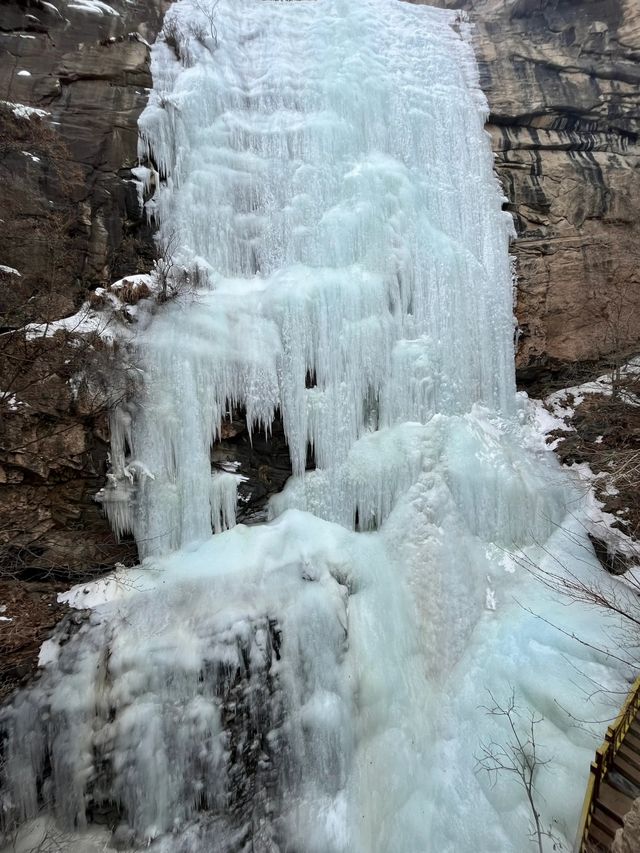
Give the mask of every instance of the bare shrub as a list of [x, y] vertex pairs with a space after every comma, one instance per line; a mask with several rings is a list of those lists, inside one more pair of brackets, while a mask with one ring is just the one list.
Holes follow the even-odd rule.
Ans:
[[[555, 553], [540, 545], [549, 562], [544, 566], [525, 553], [520, 553], [516, 560], [540, 583], [569, 604], [579, 604], [599, 610], [608, 621], [607, 644], [594, 645], [583, 638], [551, 622], [525, 605], [521, 605], [525, 611], [581, 644], [616, 662], [629, 667], [634, 671], [640, 670], [640, 578], [635, 572], [627, 572], [621, 581], [615, 581], [607, 574], [590, 574], [584, 579], [578, 569], [572, 570]], [[573, 560], [578, 564], [591, 565], [593, 560], [591, 545], [583, 540], [582, 536], [561, 527], [563, 533], [577, 550]], [[640, 552], [635, 556], [640, 563]]]
[[202, 13], [206, 19], [209, 27], [209, 33], [215, 49], [218, 45], [218, 33], [215, 23], [216, 11], [219, 1], [219, 0], [209, 4], [200, 0], [193, 0], [193, 6]]
[[171, 230], [167, 236], [158, 240], [158, 256], [154, 264], [152, 273], [158, 286], [157, 301], [162, 304], [180, 297], [193, 297], [197, 289], [202, 283], [202, 272], [198, 267], [188, 268], [176, 264], [176, 253], [180, 243], [180, 236], [178, 230]]
[[612, 395], [614, 399], [618, 396], [623, 379], [623, 368], [631, 350], [630, 342], [634, 340], [634, 330], [637, 324], [638, 310], [638, 304], [635, 284], [628, 281], [618, 281], [612, 287], [612, 292], [604, 307], [603, 316], [605, 326], [604, 345], [611, 383]]
[[544, 838], [549, 839], [555, 850], [560, 849], [558, 839], [548, 830], [543, 829], [536, 800], [537, 794], [535, 783], [540, 770], [549, 764], [551, 759], [541, 757], [539, 746], [536, 740], [536, 728], [543, 718], [537, 716], [531, 712], [525, 713], [516, 705], [515, 694], [513, 690], [506, 701], [501, 703], [488, 691], [491, 702], [490, 706], [482, 706], [489, 716], [501, 718], [505, 722], [506, 739], [498, 741], [492, 740], [480, 742], [479, 753], [475, 755], [477, 772], [486, 772], [492, 786], [496, 785], [502, 776], [509, 777], [522, 788], [525, 793], [532, 821], [530, 836], [535, 842], [540, 853], [544, 853]]

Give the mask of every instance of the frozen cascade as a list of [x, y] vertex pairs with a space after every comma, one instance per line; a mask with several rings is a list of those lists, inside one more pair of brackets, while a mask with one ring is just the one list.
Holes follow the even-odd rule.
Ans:
[[[593, 613], [564, 607], [517, 565], [519, 548], [542, 561], [552, 554], [581, 574], [598, 570], [584, 558], [577, 496], [531, 427], [526, 399], [515, 393], [509, 232], [483, 123], [487, 113], [465, 24], [451, 12], [389, 0], [181, 0], [169, 9], [165, 34], [152, 49], [154, 89], [140, 123], [142, 153], [157, 167], [150, 207], [164, 245], [176, 248], [172, 275], [197, 284], [197, 293], [171, 301], [142, 321], [136, 344], [144, 382], [140, 397], [113, 417], [112, 471], [101, 498], [116, 530], [134, 532], [144, 563], [68, 594], [74, 606], [92, 608], [75, 633], [60, 628], [41, 678], [1, 712], [5, 741], [2, 805], [5, 826], [25, 824], [26, 841], [55, 824], [67, 851], [102, 851], [110, 836], [121, 851], [147, 845], [157, 853], [444, 853], [520, 853], [529, 847], [527, 807], [516, 785], [500, 781], [494, 788], [473, 770], [480, 737], [501, 739], [500, 725], [480, 708], [488, 689], [503, 697], [513, 686], [522, 702], [542, 715], [539, 744], [554, 763], [537, 781], [543, 822], [565, 841], [573, 832], [594, 741], [566, 713], [582, 708], [586, 680], [619, 687], [623, 680], [595, 654], [528, 613], [517, 602], [595, 643], [605, 630]], [[235, 525], [237, 474], [211, 470], [210, 450], [231, 407], [244, 408], [250, 430], [267, 430], [281, 413], [294, 475], [270, 504], [269, 524]], [[594, 720], [608, 715], [606, 695], [592, 711]], [[317, 468], [304, 471], [310, 444]]]

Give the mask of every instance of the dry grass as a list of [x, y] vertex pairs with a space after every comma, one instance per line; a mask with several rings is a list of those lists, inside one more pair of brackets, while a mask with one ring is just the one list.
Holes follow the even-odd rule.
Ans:
[[552, 435], [560, 440], [556, 451], [564, 464], [586, 463], [595, 474], [603, 474], [596, 486], [597, 497], [604, 505], [604, 510], [616, 516], [619, 520], [618, 525], [623, 532], [640, 542], [640, 406], [634, 403], [640, 395], [640, 379], [633, 377], [624, 381], [616, 397], [590, 393], [577, 407], [570, 424], [574, 431], [570, 433], [559, 431]]
[[0, 701], [4, 700], [11, 692], [30, 678], [36, 670], [40, 645], [68, 609], [65, 605], [57, 603], [57, 593], [65, 589], [67, 585], [53, 582], [29, 584], [9, 580], [0, 582], [0, 600], [4, 609], [0, 616], [9, 620], [0, 622]]

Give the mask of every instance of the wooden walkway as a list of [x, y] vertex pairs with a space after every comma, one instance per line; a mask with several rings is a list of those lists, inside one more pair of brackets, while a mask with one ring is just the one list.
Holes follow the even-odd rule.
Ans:
[[615, 722], [607, 730], [604, 743], [597, 749], [595, 759], [592, 763], [574, 853], [601, 853], [609, 850], [617, 829], [623, 826], [623, 817], [629, 810], [635, 798], [640, 796], [640, 677], [634, 684]]

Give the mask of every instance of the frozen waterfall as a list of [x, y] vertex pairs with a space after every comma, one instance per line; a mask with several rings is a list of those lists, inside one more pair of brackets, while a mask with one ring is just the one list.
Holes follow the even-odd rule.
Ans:
[[[594, 741], [565, 712], [581, 707], [585, 680], [620, 684], [601, 659], [519, 605], [592, 639], [604, 630], [592, 613], [563, 607], [517, 563], [520, 548], [539, 560], [552, 552], [578, 572], [598, 571], [571, 553], [584, 531], [563, 538], [568, 504], [576, 511], [580, 500], [530, 424], [527, 401], [514, 385], [512, 281], [508, 253], [511, 218], [501, 207], [468, 25], [451, 12], [390, 0], [180, 0], [169, 9], [163, 35], [152, 49], [154, 88], [140, 121], [141, 155], [149, 164], [149, 211], [173, 260], [167, 285], [179, 296], [142, 316], [135, 346], [143, 380], [139, 395], [113, 417], [112, 473], [101, 500], [117, 532], [133, 531], [144, 563], [69, 594], [75, 606], [92, 608], [79, 629], [50, 642], [43, 676], [1, 713], [6, 740], [2, 806], [7, 827], [23, 824], [26, 839], [55, 825], [67, 851], [136, 850], [143, 844], [160, 853], [522, 853], [530, 845], [527, 807], [517, 786], [501, 780], [495, 787], [473, 770], [480, 737], [500, 739], [500, 727], [480, 708], [489, 689], [500, 697], [513, 687], [523, 704], [544, 716], [539, 740], [553, 762], [538, 782], [544, 824], [565, 840], [573, 834]], [[210, 451], [232, 409], [245, 411], [250, 431], [269, 431], [277, 414], [282, 420], [294, 471], [284, 490], [270, 501], [268, 524], [236, 525], [237, 473], [212, 469]]]

